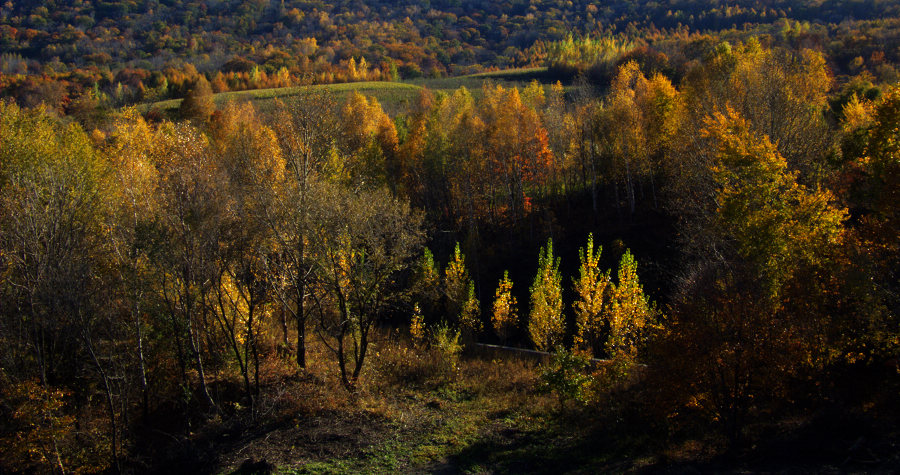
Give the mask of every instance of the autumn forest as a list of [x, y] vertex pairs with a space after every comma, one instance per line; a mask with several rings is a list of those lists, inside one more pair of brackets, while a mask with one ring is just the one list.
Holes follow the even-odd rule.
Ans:
[[897, 472], [900, 460], [900, 7], [890, 1], [570, 1], [54, 0], [35, 2], [10, 0], [0, 4], [0, 473], [342, 473]]

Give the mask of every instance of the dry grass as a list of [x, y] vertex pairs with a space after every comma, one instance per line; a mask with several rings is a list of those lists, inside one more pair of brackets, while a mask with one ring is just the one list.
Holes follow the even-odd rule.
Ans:
[[248, 424], [236, 439], [216, 448], [215, 463], [219, 471], [233, 472], [248, 460], [264, 460], [281, 471], [298, 473], [373, 472], [393, 471], [414, 472], [443, 465], [482, 440], [493, 440], [513, 426], [533, 424], [553, 403], [552, 398], [534, 391], [537, 374], [532, 363], [493, 361], [464, 357], [450, 368], [441, 354], [432, 349], [416, 348], [399, 335], [386, 333], [376, 339], [358, 393], [350, 394], [341, 386], [334, 357], [321, 343], [311, 342], [308, 355], [308, 369], [298, 372], [292, 362], [273, 357], [265, 360], [261, 370], [264, 396], [258, 401], [256, 425]]
[[[439, 349], [416, 346], [396, 331], [377, 334], [357, 393], [349, 394], [341, 384], [334, 355], [314, 338], [309, 341], [307, 369], [298, 371], [292, 358], [271, 356], [261, 362], [262, 393], [253, 408], [232, 405], [220, 416], [196, 431], [188, 446], [192, 465], [176, 461], [159, 468], [196, 467], [223, 473], [240, 472], [240, 467], [262, 467], [282, 473], [388, 473], [456, 472], [475, 473], [552, 471], [558, 467], [620, 471], [611, 463], [624, 463], [627, 469], [632, 460], [647, 460], [643, 443], [626, 437], [623, 444], [614, 443], [608, 424], [593, 411], [580, 409], [560, 412], [557, 397], [537, 391], [540, 368], [534, 362], [515, 359], [488, 358], [465, 353], [457, 359], [448, 359]], [[232, 380], [226, 383], [240, 389], [238, 374], [228, 376], [223, 372], [218, 376]]]
[[[311, 86], [312, 90], [324, 89], [333, 93], [340, 103], [352, 92], [356, 91], [364, 95], [376, 97], [383, 106], [388, 109], [397, 107], [405, 101], [415, 97], [422, 88], [412, 84], [392, 82], [358, 82], [354, 83], [346, 83]], [[303, 94], [309, 89], [305, 87], [287, 87], [281, 88], [261, 89], [218, 93], [214, 95], [214, 101], [219, 109], [232, 102], [251, 102], [262, 110], [269, 110], [277, 97], [283, 99]], [[137, 106], [138, 111], [142, 113], [152, 110], [157, 110], [167, 114], [174, 114], [182, 102], [180, 98], [145, 104]]]

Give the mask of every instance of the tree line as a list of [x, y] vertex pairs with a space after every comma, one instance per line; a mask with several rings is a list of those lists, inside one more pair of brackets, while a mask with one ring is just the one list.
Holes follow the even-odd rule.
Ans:
[[[194, 81], [202, 74], [216, 92], [372, 80], [410, 80], [461, 75], [508, 68], [547, 66], [562, 79], [574, 77], [573, 72], [586, 70], [609, 80], [618, 66], [632, 59], [664, 69], [669, 75], [684, 73], [709, 44], [724, 40], [734, 42], [757, 36], [774, 45], [814, 49], [826, 55], [836, 76], [870, 75], [883, 83], [897, 80], [897, 9], [891, 3], [834, 1], [815, 5], [790, 1], [768, 2], [748, 1], [727, 5], [692, 2], [667, 5], [644, 1], [624, 2], [600, 7], [588, 1], [508, 2], [502, 7], [474, 2], [431, 2], [398, 6], [393, 3], [369, 0], [358, 6], [343, 2], [241, 2], [155, 1], [113, 0], [95, 4], [54, 1], [37, 6], [14, 2], [0, 4], [0, 95], [14, 98], [24, 107], [44, 102], [63, 113], [82, 111], [86, 101], [113, 107], [183, 97]], [[605, 50], [601, 59], [588, 43], [620, 43], [624, 51]]]

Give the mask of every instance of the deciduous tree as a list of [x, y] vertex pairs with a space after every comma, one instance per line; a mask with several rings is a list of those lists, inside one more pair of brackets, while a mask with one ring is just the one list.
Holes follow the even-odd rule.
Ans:
[[574, 343], [576, 348], [595, 353], [602, 343], [600, 339], [604, 330], [604, 310], [611, 305], [611, 285], [609, 271], [603, 272], [600, 268], [600, 261], [602, 246], [594, 248], [593, 235], [589, 233], [586, 247], [579, 249], [579, 275], [577, 279], [573, 279], [574, 289], [577, 295], [577, 299], [573, 304], [576, 320], [576, 333]]
[[312, 277], [312, 268], [308, 260], [307, 250], [310, 226], [310, 190], [316, 180], [324, 178], [330, 160], [337, 154], [340, 125], [336, 111], [337, 107], [334, 97], [326, 90], [309, 87], [288, 103], [278, 103], [273, 124], [286, 168], [285, 186], [279, 192], [273, 206], [267, 209], [266, 221], [272, 230], [279, 252], [272, 254], [269, 259], [269, 271], [275, 277], [271, 281], [275, 295], [279, 301], [283, 314], [291, 316], [296, 326], [296, 360], [300, 368], [306, 368], [306, 343], [308, 314], [307, 301], [309, 294], [307, 286]]
[[447, 316], [456, 320], [461, 330], [468, 332], [479, 332], [482, 326], [479, 317], [479, 304], [474, 292], [474, 283], [469, 276], [465, 261], [465, 255], [461, 252], [459, 243], [456, 243], [453, 256], [445, 269], [443, 286], [446, 300], [446, 308]]
[[319, 328], [326, 344], [336, 355], [343, 384], [350, 391], [355, 390], [366, 358], [372, 329], [389, 305], [403, 295], [404, 289], [398, 281], [400, 273], [407, 269], [420, 251], [424, 236], [421, 228], [422, 216], [411, 209], [407, 203], [399, 201], [382, 191], [365, 191], [357, 193], [342, 189], [334, 185], [323, 184], [315, 188], [316, 204], [313, 210], [315, 227], [309, 241], [313, 247], [316, 276], [321, 286]]
[[620, 260], [616, 284], [611, 287], [611, 296], [608, 309], [604, 316], [609, 329], [609, 337], [606, 343], [607, 352], [613, 356], [632, 360], [636, 359], [639, 351], [655, 324], [652, 320], [654, 316], [647, 298], [644, 294], [637, 273], [637, 264], [632, 254], [627, 250]]
[[504, 271], [504, 276], [500, 281], [497, 289], [495, 293], [495, 299], [493, 303], [492, 324], [495, 331], [503, 343], [507, 341], [511, 333], [515, 328], [518, 323], [517, 306], [517, 302], [511, 291], [514, 283], [509, 279], [508, 271]]
[[559, 271], [559, 257], [554, 257], [552, 240], [548, 240], [546, 246], [542, 246], [539, 253], [538, 268], [534, 281], [530, 289], [530, 298], [531, 306], [529, 315], [528, 330], [534, 345], [541, 350], [546, 350], [562, 343], [565, 330], [565, 323], [562, 311], [562, 298], [561, 277]]
[[216, 109], [212, 88], [204, 76], [200, 75], [188, 93], [183, 100], [179, 108], [179, 112], [182, 118], [202, 122], [206, 122]]

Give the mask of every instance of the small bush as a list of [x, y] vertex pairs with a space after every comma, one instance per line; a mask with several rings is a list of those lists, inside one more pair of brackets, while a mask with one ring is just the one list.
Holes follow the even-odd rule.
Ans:
[[431, 351], [433, 356], [437, 362], [438, 377], [442, 380], [454, 379], [458, 369], [459, 356], [463, 348], [460, 342], [460, 331], [446, 324], [440, 324], [433, 329], [431, 335]]
[[422, 326], [421, 331], [428, 338], [402, 341], [398, 340], [378, 348], [374, 355], [373, 370], [378, 376], [373, 379], [388, 384], [407, 386], [411, 384], [431, 384], [440, 386], [455, 380], [459, 372], [459, 360], [463, 347], [460, 341], [460, 331], [445, 323], [428, 327]]
[[558, 394], [561, 410], [569, 399], [581, 402], [585, 402], [585, 390], [592, 382], [592, 376], [588, 374], [590, 361], [587, 357], [568, 351], [564, 347], [558, 346], [548, 366], [542, 368], [539, 385], [540, 389]]

